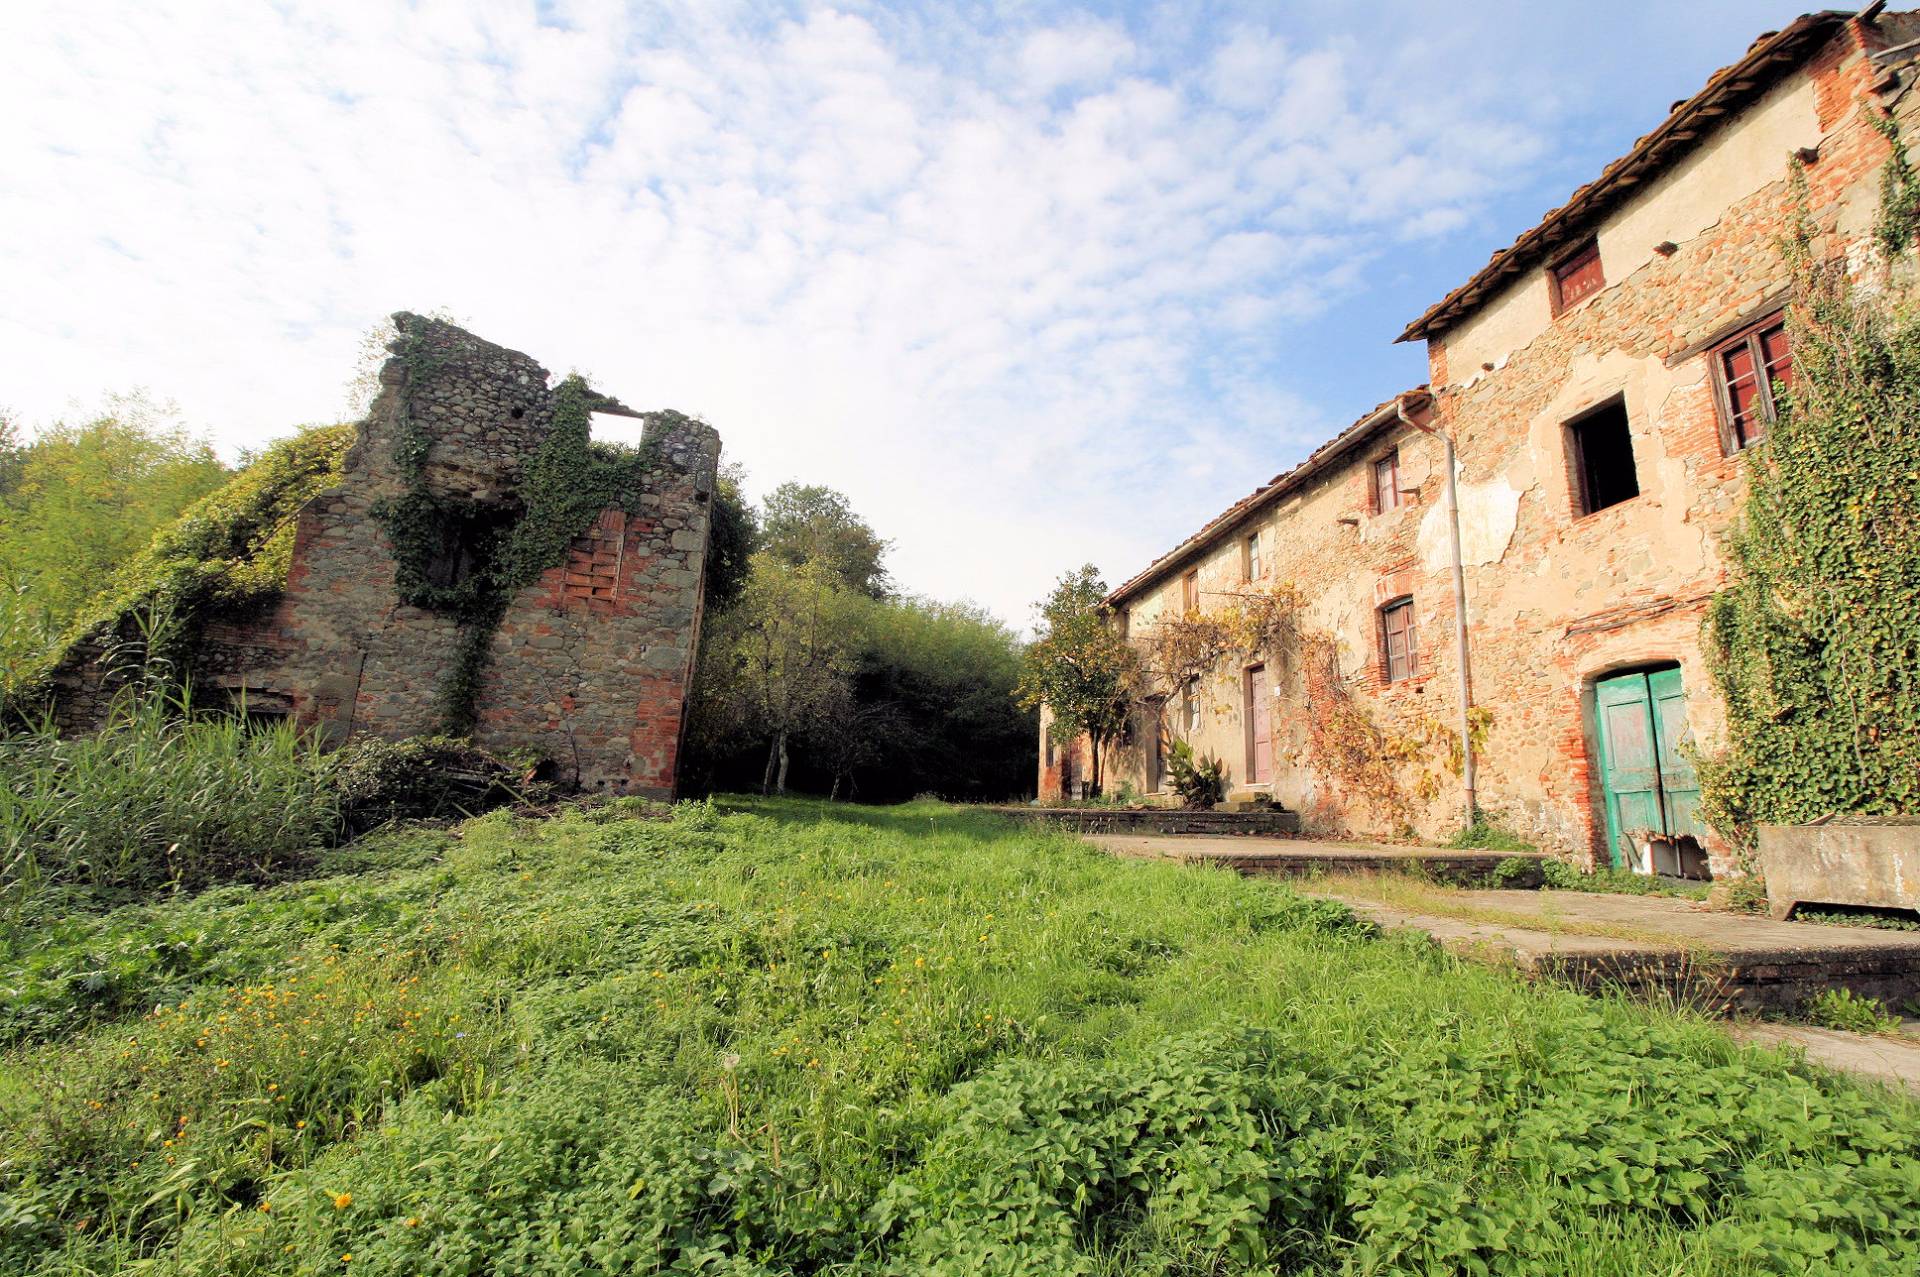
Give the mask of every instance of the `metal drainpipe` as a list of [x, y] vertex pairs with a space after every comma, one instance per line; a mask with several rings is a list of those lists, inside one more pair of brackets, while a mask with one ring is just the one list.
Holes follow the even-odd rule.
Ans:
[[1450, 433], [1414, 421], [1407, 412], [1404, 397], [1395, 399], [1396, 416], [1404, 424], [1443, 441], [1446, 476], [1446, 495], [1451, 548], [1451, 568], [1455, 613], [1456, 650], [1460, 703], [1459, 730], [1462, 752], [1465, 825], [1473, 824], [1477, 815], [1476, 765], [1471, 736], [1471, 712], [1472, 702], [1470, 656], [1457, 485], [1455, 444]]

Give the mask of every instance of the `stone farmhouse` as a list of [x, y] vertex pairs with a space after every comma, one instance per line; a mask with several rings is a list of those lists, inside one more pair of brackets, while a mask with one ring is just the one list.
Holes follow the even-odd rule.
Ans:
[[[433, 319], [402, 313], [393, 317], [400, 333], [335, 487], [310, 499], [298, 512], [291, 570], [284, 590], [263, 614], [221, 619], [198, 634], [192, 673], [198, 694], [243, 705], [251, 716], [291, 716], [337, 744], [364, 733], [395, 739], [443, 730], [442, 686], [464, 639], [459, 617], [402, 601], [395, 547], [380, 511], [418, 487], [439, 512], [424, 576], [437, 588], [454, 589], [486, 568], [492, 542], [526, 507], [525, 470], [556, 429], [557, 388], [536, 361]], [[472, 700], [472, 736], [484, 748], [530, 749], [553, 762], [559, 779], [589, 788], [671, 797], [697, 647], [719, 439], [709, 426], [675, 413], [639, 414], [604, 396], [592, 395], [591, 411], [645, 419], [641, 450], [648, 464], [636, 498], [602, 511], [554, 564], [504, 602]], [[108, 653], [114, 635], [104, 632], [70, 650], [52, 677], [56, 717], [65, 731], [97, 724], [120, 676]]]
[[[1694, 872], [1727, 868], [1725, 850], [1695, 816], [1698, 791], [1688, 746], [1713, 742], [1723, 719], [1703, 653], [1703, 611], [1727, 576], [1721, 541], [1744, 495], [1743, 449], [1766, 434], [1775, 392], [1794, 375], [1782, 313], [1789, 279], [1779, 246], [1793, 210], [1792, 171], [1803, 172], [1818, 258], [1861, 270], [1876, 254], [1871, 235], [1889, 145], [1868, 112], [1889, 114], [1904, 135], [1912, 129], [1920, 14], [1884, 14], [1877, 3], [1857, 13], [1814, 12], [1763, 36], [1604, 171], [1407, 326], [1400, 340], [1427, 342], [1430, 383], [1383, 402], [1292, 469], [1272, 478], [1110, 594], [1115, 620], [1146, 651], [1168, 624], [1282, 583], [1298, 592], [1295, 633], [1175, 684], [1162, 677], [1103, 771], [1147, 794], [1167, 794], [1167, 748], [1177, 738], [1224, 760], [1233, 789], [1269, 795], [1315, 828], [1364, 835], [1443, 835], [1459, 826], [1472, 785], [1480, 807], [1548, 848], [1584, 861]], [[1043, 718], [1039, 786], [1043, 797], [1074, 792], [1088, 774], [1087, 742], [1054, 746]], [[1475, 767], [1459, 767], [1463, 711], [1471, 709]], [[1449, 504], [1449, 451], [1458, 504]]]

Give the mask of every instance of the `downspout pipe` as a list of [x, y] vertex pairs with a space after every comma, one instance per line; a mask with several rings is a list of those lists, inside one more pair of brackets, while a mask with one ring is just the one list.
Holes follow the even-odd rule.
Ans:
[[1454, 439], [1449, 432], [1415, 421], [1406, 410], [1406, 395], [1395, 399], [1395, 408], [1399, 421], [1409, 427], [1440, 439], [1444, 447], [1446, 504], [1450, 539], [1450, 557], [1455, 619], [1456, 659], [1458, 676], [1459, 730], [1463, 767], [1464, 825], [1472, 826], [1478, 815], [1475, 757], [1471, 733], [1472, 689], [1468, 630]]

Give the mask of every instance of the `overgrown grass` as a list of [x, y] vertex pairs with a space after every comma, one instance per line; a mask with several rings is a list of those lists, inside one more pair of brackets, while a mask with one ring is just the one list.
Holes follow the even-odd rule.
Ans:
[[[634, 803], [535, 822], [500, 811], [466, 825], [323, 853], [321, 877], [79, 919], [12, 952], [4, 978], [31, 1006], [0, 1069], [0, 1271], [110, 1273], [147, 1259], [151, 1274], [1362, 1272], [1648, 1273], [1911, 1272], [1920, 1247], [1920, 1108], [1731, 1041], [1706, 1021], [1524, 984], [1410, 941], [1376, 938], [1341, 907], [1224, 873], [1108, 859], [1076, 841], [931, 803], [881, 810], [767, 801], [650, 813]], [[121, 955], [110, 1005], [73, 1000], [80, 955]], [[173, 964], [145, 956], [185, 935], [204, 937]]]
[[108, 894], [151, 890], [160, 886], [195, 887], [234, 877], [266, 877], [321, 846], [337, 826], [338, 802], [328, 763], [291, 725], [253, 726], [240, 716], [189, 716], [180, 695], [124, 696], [100, 732], [62, 740], [48, 723], [0, 735], [0, 928], [17, 923], [45, 892], [65, 890]]

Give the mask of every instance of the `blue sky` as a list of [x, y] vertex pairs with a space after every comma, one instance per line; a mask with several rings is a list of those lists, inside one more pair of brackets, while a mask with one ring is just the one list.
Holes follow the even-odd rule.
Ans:
[[756, 492], [788, 478], [839, 486], [895, 545], [892, 567], [904, 588], [944, 598], [974, 597], [1021, 626], [1054, 576], [1089, 559], [1117, 582], [1379, 400], [1426, 377], [1422, 351], [1390, 343], [1405, 324], [1661, 119], [1669, 105], [1800, 8], [1761, 1], [1591, 6], [1558, 3], [760, 4], [566, 0], [321, 4], [227, 0], [69, 5], [13, 0], [0, 20], [0, 402], [28, 426], [87, 414], [111, 394], [142, 386], [230, 452], [343, 413], [363, 336], [387, 311], [440, 309], [561, 372], [577, 366], [631, 405], [696, 411], [714, 423]]

